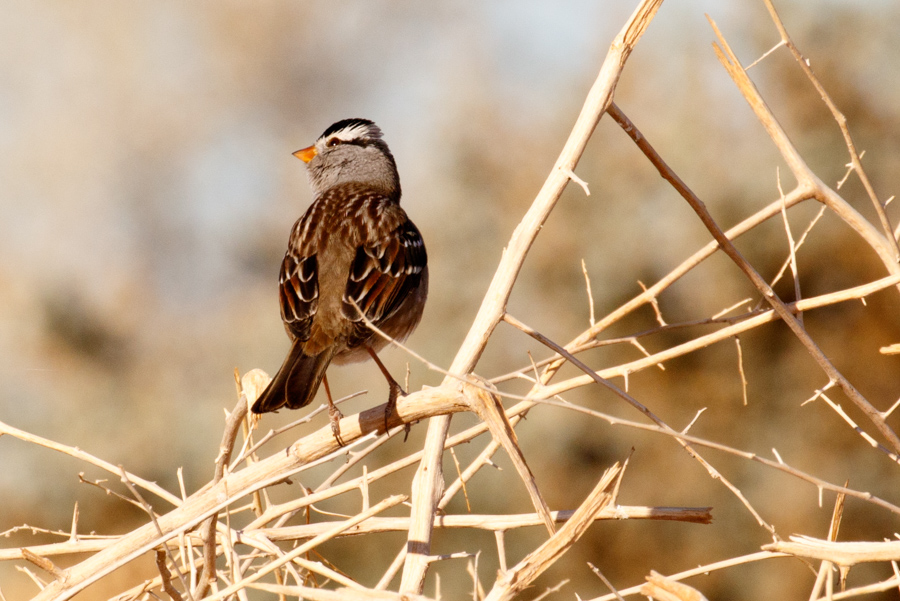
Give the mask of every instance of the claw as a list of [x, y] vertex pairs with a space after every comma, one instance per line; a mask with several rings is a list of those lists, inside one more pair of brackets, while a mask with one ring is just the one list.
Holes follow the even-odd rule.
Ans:
[[328, 410], [331, 428], [336, 441], [340, 447], [344, 446], [344, 443], [341, 437], [340, 426], [340, 420], [344, 417], [340, 410], [334, 405], [330, 403]]
[[336, 441], [339, 446], [343, 447], [344, 443], [340, 435], [340, 421], [344, 416], [333, 402], [330, 390], [328, 383], [327, 376], [323, 378], [328, 406], [328, 410], [331, 428]]
[[391, 378], [389, 382], [389, 397], [385, 408], [384, 419], [385, 432], [387, 432], [389, 428], [389, 419], [396, 407], [398, 396], [406, 396], [406, 392], [400, 387], [398, 383]]

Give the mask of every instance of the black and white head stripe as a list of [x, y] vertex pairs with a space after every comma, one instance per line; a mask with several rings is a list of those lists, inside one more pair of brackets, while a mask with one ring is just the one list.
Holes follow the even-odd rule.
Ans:
[[373, 122], [366, 119], [355, 118], [353, 119], [346, 119], [333, 124], [320, 136], [319, 141], [336, 138], [344, 142], [350, 142], [363, 139], [382, 139], [382, 132], [378, 126]]

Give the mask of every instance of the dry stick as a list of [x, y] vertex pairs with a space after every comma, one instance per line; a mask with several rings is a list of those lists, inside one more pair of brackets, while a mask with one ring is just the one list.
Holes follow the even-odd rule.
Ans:
[[[839, 384], [844, 392], [870, 419], [896, 452], [900, 453], [900, 439], [888, 425], [881, 414], [832, 364], [785, 304], [761, 276], [744, 258], [715, 222], [703, 203], [671, 169], [633, 124], [613, 103], [609, 110], [611, 116], [616, 120], [635, 142], [661, 174], [681, 195], [695, 211], [722, 249], [735, 263], [769, 303], [777, 314], [791, 330], [830, 379]], [[746, 78], [746, 73], [741, 69], [732, 54], [730, 64], [719, 51], [722, 63], [729, 64]], [[724, 39], [720, 37], [720, 41], [725, 44]]]
[[21, 557], [30, 562], [39, 568], [51, 574], [58, 579], [64, 578], [64, 572], [61, 570], [50, 560], [37, 554], [33, 549], [23, 548], [21, 550]]
[[821, 597], [819, 601], [838, 601], [846, 599], [856, 598], [875, 593], [893, 589], [897, 589], [900, 584], [900, 577], [895, 568], [895, 575], [886, 580], [872, 584], [856, 587], [843, 592], [836, 593], [829, 597]]
[[[570, 180], [592, 133], [610, 102], [619, 77], [632, 50], [646, 29], [663, 0], [643, 0], [613, 42], [566, 144], [539, 193], [512, 235], [475, 319], [449, 370], [457, 374], [468, 374], [472, 372], [490, 337], [505, 311], [507, 301], [532, 243]], [[433, 518], [443, 483], [441, 460], [450, 422], [449, 415], [430, 420], [426, 437], [423, 459], [415, 475], [412, 488], [412, 523], [408, 536], [409, 554], [406, 559], [400, 588], [401, 592], [421, 592], [428, 564]], [[456, 385], [455, 381], [445, 378], [444, 385]]]
[[[96, 466], [118, 477], [122, 475], [120, 467], [98, 458], [76, 447], [61, 444], [21, 430], [0, 421], [0, 436], [9, 435], [24, 441], [39, 445], [49, 449], [57, 451]], [[162, 498], [177, 507], [182, 503], [181, 499], [153, 482], [144, 479], [130, 473], [126, 473], [129, 480], [138, 486]]]
[[590, 562], [587, 562], [587, 564], [592, 571], [598, 576], [611, 591], [614, 595], [615, 594], [618, 601], [624, 601], [624, 599], [618, 592], [612, 584], [599, 569]]
[[[149, 505], [140, 493], [128, 479], [127, 473], [120, 465], [120, 470], [122, 481], [139, 502], [151, 519], [151, 523], [156, 529], [158, 533], [162, 534], [153, 508]], [[183, 587], [187, 593], [190, 600], [193, 601], [194, 599], [190, 592], [173, 556], [167, 542], [163, 542], [161, 552], [168, 556], [173, 566], [176, 570], [176, 574]], [[170, 575], [165, 571], [161, 571], [160, 574], [164, 582], [169, 579], [168, 585], [171, 586]], [[159, 550], [157, 556], [157, 563], [159, 563]], [[179, 595], [178, 601], [182, 601]]]
[[[817, 223], [825, 213], [827, 207], [822, 205], [816, 215], [813, 217], [796, 244], [796, 249], [799, 250], [806, 240], [809, 234]], [[774, 287], [777, 283], [781, 279], [791, 263], [792, 254], [783, 262], [782, 266], [776, 274], [770, 285]]]
[[[584, 331], [565, 347], [569, 352], [575, 352], [590, 343], [602, 332], [643, 305], [654, 302], [656, 297], [705, 260], [714, 254], [720, 247], [714, 239], [707, 244], [657, 282], [601, 319], [592, 327]], [[726, 234], [729, 239], [736, 239], [772, 217], [780, 214], [783, 200], [779, 198], [765, 207], [728, 230]], [[812, 192], [798, 188], [788, 193], [783, 203], [790, 207], [812, 197]], [[545, 370], [540, 382], [547, 383], [564, 363], [563, 359], [555, 358]]]
[[486, 597], [484, 601], [508, 601], [528, 586], [542, 573], [548, 568], [577, 541], [593, 521], [595, 515], [604, 507], [612, 501], [613, 495], [607, 490], [616, 483], [616, 478], [621, 468], [616, 464], [604, 473], [595, 487], [568, 522], [554, 535], [512, 568], [499, 576], [493, 587]]
[[167, 551], [160, 549], [158, 549], [156, 553], [156, 562], [157, 568], [160, 574], [163, 589], [170, 597], [174, 601], [182, 601], [183, 599], [178, 591], [171, 582], [171, 574], [166, 564]]
[[835, 542], [804, 536], [791, 536], [789, 541], [780, 541], [762, 546], [765, 551], [781, 552], [800, 557], [829, 561], [839, 566], [851, 566], [865, 562], [900, 561], [900, 541], [872, 542]]
[[508, 314], [504, 314], [504, 320], [540, 342], [554, 350], [591, 378], [597, 383], [603, 385], [635, 408], [656, 424], [659, 428], [673, 436], [689, 455], [698, 461], [713, 479], [721, 481], [742, 503], [757, 521], [759, 525], [765, 528], [772, 536], [778, 538], [774, 527], [765, 521], [739, 489], [720, 473], [687, 442], [686, 438], [674, 430], [645, 406], [610, 382], [600, 376], [589, 367], [559, 345]]
[[872, 447], [885, 453], [895, 462], [900, 463], [900, 456], [892, 452], [879, 443], [859, 426], [855, 422], [842, 408], [841, 406], [833, 401], [821, 390], [816, 392], [813, 398], [821, 397], [844, 421]]
[[[361, 476], [343, 483], [333, 486], [328, 490], [311, 494], [306, 497], [271, 506], [259, 517], [249, 524], [245, 529], [258, 528], [282, 515], [349, 491], [358, 489], [362, 480]], [[367, 478], [370, 483], [419, 462], [423, 456], [424, 451], [419, 451], [369, 473]], [[488, 431], [485, 423], [480, 423], [447, 439], [445, 449], [467, 442]], [[518, 411], [508, 410], [507, 415], [511, 417], [523, 412], [535, 404], [524, 405], [520, 404], [516, 405]], [[414, 398], [419, 395], [409, 395]]]
[[655, 599], [659, 601], [708, 601], [706, 597], [693, 588], [668, 578], [655, 571], [651, 571], [651, 574], [647, 577], [647, 581], [641, 588], [641, 593], [649, 598]]
[[[833, 542], [837, 540], [838, 533], [844, 510], [846, 495], [842, 494], [838, 494], [836, 498], [828, 534], [828, 540]], [[830, 561], [823, 561], [820, 565], [815, 583], [809, 601], [813, 601], [818, 598], [827, 575], [830, 576], [833, 565]], [[845, 487], [849, 484], [849, 480], [845, 480]]]
[[[261, 536], [257, 535], [252, 537], [239, 537], [240, 542], [262, 552], [276, 556], [281, 554], [280, 549], [270, 541]], [[154, 579], [145, 582], [137, 587], [128, 590], [116, 597], [116, 599], [135, 599], [139, 597], [147, 591], [162, 586], [162, 578], [159, 576]], [[293, 562], [311, 571], [318, 571], [327, 577], [332, 578], [339, 582], [343, 582], [340, 578], [335, 579], [334, 574], [328, 570], [317, 564], [308, 565], [313, 562], [306, 562], [298, 558]], [[203, 559], [199, 557], [197, 561], [202, 565]], [[197, 537], [198, 542], [201, 542], [198, 535], [192, 535]]]
[[285, 596], [297, 597], [301, 599], [307, 599], [311, 601], [432, 601], [431, 598], [421, 595], [401, 594], [393, 592], [383, 591], [345, 589], [333, 590], [300, 586], [275, 585], [264, 583], [254, 583], [247, 587]]
[[[796, 256], [796, 247], [787, 214], [787, 207], [784, 201], [784, 193], [781, 185], [780, 176], [780, 171], [776, 170], [778, 174], [777, 181], [778, 190], [782, 200], [782, 219], [789, 248], [789, 262], [793, 281], [795, 301], [802, 300], [802, 295], [800, 285], [800, 279]], [[803, 325], [803, 313], [797, 315], [797, 319], [801, 326]]]
[[[488, 463], [493, 455], [499, 448], [500, 444], [495, 438], [491, 439], [483, 450], [445, 491], [437, 506], [439, 510], [443, 510], [456, 494], [473, 475], [484, 465]], [[407, 547], [403, 547], [392, 562], [376, 586], [377, 589], [386, 589], [402, 566], [407, 554]], [[452, 449], [459, 435], [446, 440], [445, 449]], [[519, 416], [510, 416], [509, 420], [513, 428], [520, 418]], [[487, 430], [486, 422], [481, 422], [476, 428]], [[470, 429], [461, 434], [466, 434]], [[440, 519], [440, 514], [435, 516]]]
[[[775, 312], [770, 309], [739, 322], [673, 347], [658, 352], [648, 357], [598, 371], [597, 374], [606, 379], [636, 372], [694, 351], [776, 320]], [[789, 311], [806, 311], [836, 303], [860, 298], [900, 283], [900, 275], [884, 277], [877, 281], [852, 288], [805, 299], [797, 303], [787, 304]], [[546, 385], [530, 393], [530, 398], [535, 399], [548, 398], [578, 387], [590, 384], [594, 380], [588, 375], [574, 377], [552, 385]]]
[[377, 514], [406, 500], [406, 495], [394, 495], [383, 500], [368, 510], [337, 524], [327, 531], [274, 560], [267, 564], [255, 573], [209, 597], [209, 601], [214, 601], [225, 598], [283, 565], [307, 552], [322, 543], [333, 538], [341, 532]]
[[[743, 564], [752, 563], [767, 559], [779, 558], [788, 556], [787, 554], [762, 551], [709, 564], [667, 576], [666, 579], [680, 581], [694, 576], [705, 575], [709, 572], [720, 570]], [[615, 601], [619, 595], [624, 596], [639, 594], [644, 584], [639, 585], [619, 590], [617, 594], [608, 594], [585, 601]]]
[[812, 484], [821, 490], [827, 490], [872, 503], [900, 516], [900, 506], [895, 505], [868, 492], [861, 492], [842, 486], [836, 485], [789, 466], [785, 463], [771, 460], [761, 457], [754, 453], [744, 451], [688, 434], [676, 432], [650, 424], [644, 424], [622, 419], [576, 405], [549, 400], [542, 400], [541, 404], [551, 405], [597, 417], [613, 425], [619, 425], [680, 438], [689, 443], [721, 451], [754, 461], [806, 481]]
[[549, 534], [553, 534], [555, 530], [549, 509], [536, 483], [534, 476], [527, 464], [517, 440], [516, 434], [506, 415], [498, 396], [487, 392], [481, 387], [465, 385], [464, 389], [467, 398], [474, 399], [473, 408], [481, 420], [487, 424], [493, 438], [503, 446], [521, 479], [525, 485], [532, 502], [537, 512], [542, 518]]
[[869, 244], [881, 260], [890, 274], [900, 273], [900, 265], [897, 261], [893, 243], [888, 241], [878, 230], [838, 194], [818, 178], [808, 166], [770, 110], [727, 43], [713, 20], [707, 17], [722, 47], [714, 43], [713, 47], [719, 59], [752, 109], [781, 154], [797, 180], [798, 186], [827, 206]]
[[738, 368], [742, 386], [742, 398], [744, 407], [748, 405], [748, 384], [744, 368], [743, 356], [740, 338], [736, 335], [734, 338], [737, 350]]
[[857, 152], [847, 125], [847, 119], [837, 107], [814, 73], [807, 59], [805, 59], [790, 37], [771, 1], [763, 0], [781, 37], [783, 43], [789, 50], [802, 70], [807, 76], [826, 105], [839, 127], [850, 155], [852, 169], [856, 172], [868, 195], [872, 202], [885, 234], [885, 239], [892, 247], [895, 262], [900, 261], [900, 249], [894, 236], [892, 226], [882, 204], [878, 199], [873, 187], [861, 164], [861, 157]]
[[[222, 479], [232, 454], [237, 434], [243, 422], [248, 410], [248, 402], [252, 403], [261, 390], [255, 390], [256, 394], [253, 399], [248, 399], [244, 392], [242, 382], [236, 406], [228, 416], [219, 449], [219, 453], [216, 462], [213, 484], [217, 483]], [[216, 550], [216, 526], [218, 519], [218, 511], [209, 518], [204, 528], [204, 541], [203, 556], [205, 561], [203, 569], [194, 592], [196, 598], [203, 598], [209, 590], [210, 581], [215, 578]]]
[[[229, 473], [217, 484], [200, 490], [186, 499], [179, 507], [158, 518], [159, 536], [155, 524], [147, 524], [123, 536], [114, 544], [67, 570], [65, 583], [58, 581], [50, 584], [35, 597], [33, 601], [62, 601], [70, 598], [94, 582], [163, 542], [195, 527], [214, 513], [229, 505], [235, 500], [283, 480], [304, 469], [311, 463], [340, 451], [328, 425], [296, 442], [284, 452], [274, 455], [235, 472]], [[389, 421], [391, 427], [420, 420], [447, 412], [469, 411], [469, 405], [457, 391], [444, 388], [424, 390], [399, 399], [396, 408]], [[346, 417], [341, 422], [341, 431], [346, 442], [384, 428], [384, 404], [358, 414]]]
[[[641, 520], [676, 521], [688, 523], [708, 524], [712, 521], [711, 507], [659, 507], [618, 506], [605, 508], [595, 516], [595, 520]], [[544, 520], [536, 513], [506, 515], [483, 515], [473, 514], [436, 516], [434, 522], [435, 528], [448, 529], [478, 529], [488, 531], [507, 531], [519, 528], [541, 526]], [[261, 529], [254, 531], [241, 531], [241, 540], [263, 536], [268, 540], [277, 541], [290, 541], [311, 538], [332, 527], [333, 522], [321, 522], [309, 524]], [[353, 536], [363, 534], [400, 531], [408, 529], [410, 521], [409, 517], [395, 517], [393, 518], [371, 518], [364, 523], [345, 531], [341, 536]], [[563, 523], [572, 518], [573, 510], [551, 511], [551, 519], [558, 523]]]

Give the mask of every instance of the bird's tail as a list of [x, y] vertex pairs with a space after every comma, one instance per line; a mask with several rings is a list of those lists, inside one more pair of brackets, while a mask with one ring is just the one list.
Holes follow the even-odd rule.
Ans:
[[302, 408], [312, 401], [324, 377], [326, 370], [334, 355], [332, 350], [328, 349], [317, 355], [306, 355], [302, 349], [302, 341], [295, 340], [283, 364], [269, 385], [254, 403], [251, 410], [255, 413], [264, 413], [274, 411], [284, 406], [290, 409]]

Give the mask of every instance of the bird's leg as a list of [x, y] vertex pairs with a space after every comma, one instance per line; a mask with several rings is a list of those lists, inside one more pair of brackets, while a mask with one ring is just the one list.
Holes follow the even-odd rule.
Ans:
[[[378, 357], [375, 351], [370, 347], [366, 345], [366, 350], [378, 366], [388, 383], [389, 387], [389, 395], [388, 402], [385, 409], [384, 420], [385, 430], [387, 433], [388, 427], [388, 421], [390, 416], [395, 410], [397, 399], [400, 394], [406, 397], [406, 393], [399, 385]], [[406, 423], [405, 428], [407, 435], [411, 426]]]
[[344, 443], [341, 438], [340, 433], [340, 421], [344, 416], [333, 402], [329, 385], [326, 376], [323, 376], [323, 382], [326, 394], [328, 405], [328, 410], [331, 428], [334, 436], [339, 446], [344, 446]]

